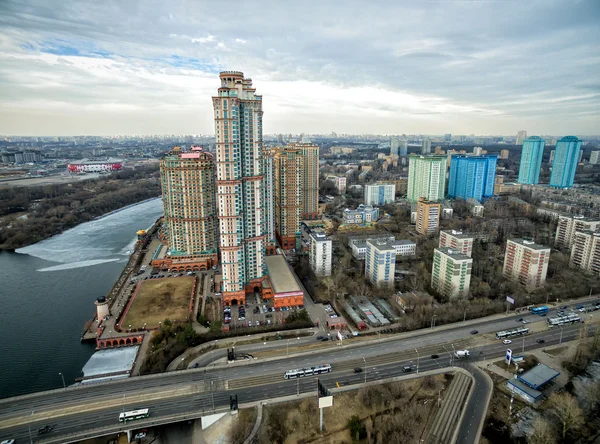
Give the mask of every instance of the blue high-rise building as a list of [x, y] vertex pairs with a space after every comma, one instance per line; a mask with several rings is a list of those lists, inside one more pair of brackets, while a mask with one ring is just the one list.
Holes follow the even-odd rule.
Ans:
[[582, 144], [581, 140], [574, 136], [566, 136], [559, 140], [556, 144], [550, 179], [550, 186], [561, 188], [569, 188], [573, 186], [575, 174], [578, 162]]
[[467, 156], [465, 155], [455, 155], [451, 157], [450, 173], [448, 185], [448, 197], [461, 198], [465, 199], [474, 198], [480, 201], [484, 197], [490, 197], [494, 195], [495, 178], [497, 161], [498, 155]]
[[521, 156], [518, 179], [518, 183], [523, 184], [538, 184], [540, 173], [545, 141], [541, 137], [535, 136], [531, 136], [523, 141]]

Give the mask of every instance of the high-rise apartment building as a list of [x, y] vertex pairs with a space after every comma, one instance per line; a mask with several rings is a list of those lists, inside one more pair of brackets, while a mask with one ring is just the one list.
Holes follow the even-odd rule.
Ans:
[[503, 273], [506, 278], [517, 281], [529, 287], [537, 287], [541, 286], [545, 283], [550, 255], [550, 248], [545, 246], [539, 245], [532, 241], [520, 239], [508, 239], [507, 242], [503, 269]]
[[221, 85], [216, 96], [212, 98], [214, 111], [215, 135], [217, 204], [219, 224], [219, 246], [222, 271], [223, 301], [225, 305], [244, 303], [246, 291], [260, 291], [267, 272], [264, 260], [267, 240], [265, 213], [265, 186], [262, 115], [262, 96], [257, 95], [251, 79], [245, 78], [242, 72], [228, 71], [220, 73]]
[[510, 154], [510, 151], [506, 149], [502, 149], [500, 153], [499, 159], [508, 159]]
[[163, 233], [167, 241], [167, 248], [162, 254], [161, 260], [170, 262], [163, 267], [170, 268], [175, 263], [174, 269], [180, 269], [179, 264], [185, 269], [207, 269], [218, 262], [217, 221], [215, 198], [215, 166], [213, 155], [205, 152], [201, 147], [192, 147], [189, 152], [184, 152], [177, 146], [171, 152], [160, 160], [160, 172], [164, 213]]
[[473, 259], [461, 253], [457, 250], [446, 247], [442, 247], [434, 249], [434, 254], [432, 270], [431, 285], [437, 292], [450, 298], [467, 297], [469, 292]]
[[523, 130], [519, 130], [516, 137], [516, 145], [522, 145], [524, 141], [527, 137], [527, 131]]
[[366, 241], [367, 249], [365, 259], [365, 276], [373, 285], [392, 287], [394, 284], [395, 269], [396, 253], [396, 249], [389, 241], [374, 239]]
[[303, 177], [304, 159], [300, 150], [293, 147], [285, 147], [272, 150], [274, 175], [274, 213], [276, 237], [282, 249], [287, 250], [301, 247], [301, 233], [300, 224], [303, 207], [302, 184]]
[[460, 253], [470, 257], [472, 256], [472, 252], [474, 237], [468, 234], [461, 231], [453, 230], [440, 230], [439, 248], [446, 247], [450, 248], [459, 252]]
[[473, 155], [477, 156], [481, 156], [483, 153], [483, 148], [481, 147], [477, 146], [473, 148]]
[[407, 189], [407, 200], [415, 202], [422, 197], [432, 201], [443, 200], [445, 197], [446, 184], [447, 156], [429, 156], [409, 155], [409, 173]]
[[518, 178], [518, 182], [522, 184], [538, 184], [541, 169], [545, 140], [538, 136], [532, 136], [523, 141], [522, 147], [520, 164]]
[[448, 196], [455, 198], [458, 197], [464, 199], [474, 198], [480, 201], [484, 197], [490, 197], [494, 195], [494, 191], [497, 159], [496, 155], [469, 156], [467, 155], [452, 155], [451, 160], [450, 171], [448, 185]]
[[549, 159], [549, 163], [552, 164], [553, 160], [554, 160], [555, 150], [551, 150], [550, 153]]
[[275, 184], [275, 175], [273, 154], [270, 152], [266, 152], [263, 157], [264, 187], [264, 203], [265, 225], [265, 240], [266, 254], [271, 255], [276, 254], [277, 247], [275, 223], [275, 196], [274, 192]]
[[408, 155], [407, 149], [408, 145], [407, 139], [404, 135], [403, 137], [400, 141], [399, 148], [399, 156], [403, 156], [404, 157]]
[[566, 136], [557, 141], [555, 151], [550, 179], [550, 186], [561, 188], [569, 188], [573, 186], [577, 165], [582, 144], [581, 140], [574, 136]]
[[439, 202], [433, 202], [422, 198], [421, 197], [417, 203], [416, 226], [416, 231], [421, 234], [431, 234], [438, 232], [440, 220], [441, 206]]
[[597, 275], [600, 275], [600, 232], [596, 232], [589, 230], [583, 230], [581, 231], [576, 231], [574, 235], [574, 240], [571, 252], [570, 262], [570, 266], [582, 269]]
[[578, 215], [560, 215], [558, 218], [558, 223], [555, 238], [555, 245], [567, 248], [571, 248], [575, 239], [574, 236], [576, 231], [583, 231], [587, 230], [594, 231], [600, 231], [600, 219], [590, 218]]
[[399, 139], [397, 137], [393, 137], [390, 141], [390, 155], [394, 156], [398, 156], [400, 143]]
[[316, 276], [330, 276], [332, 271], [332, 241], [325, 234], [325, 233], [319, 230], [312, 230], [310, 237], [310, 245], [309, 264]]
[[365, 185], [364, 195], [365, 205], [377, 206], [381, 206], [389, 203], [393, 203], [395, 199], [395, 183], [373, 184]]
[[422, 141], [421, 154], [423, 155], [427, 155], [431, 153], [431, 141], [428, 139], [426, 139]]
[[289, 146], [299, 149], [304, 159], [303, 175], [301, 191], [302, 193], [302, 205], [301, 220], [315, 220], [319, 218], [319, 204], [318, 200], [319, 188], [319, 146], [309, 143], [294, 143]]
[[593, 165], [595, 165], [600, 164], [600, 151], [592, 151], [590, 155], [590, 158], [589, 163]]

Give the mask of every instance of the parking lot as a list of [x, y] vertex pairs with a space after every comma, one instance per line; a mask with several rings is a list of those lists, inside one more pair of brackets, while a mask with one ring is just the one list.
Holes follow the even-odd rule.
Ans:
[[223, 307], [222, 311], [225, 324], [232, 328], [236, 328], [257, 327], [267, 325], [281, 325], [288, 314], [296, 309], [284, 307], [283, 309], [273, 307], [272, 301], [268, 300], [262, 300], [259, 295], [254, 294], [246, 296], [246, 304], [237, 306]]

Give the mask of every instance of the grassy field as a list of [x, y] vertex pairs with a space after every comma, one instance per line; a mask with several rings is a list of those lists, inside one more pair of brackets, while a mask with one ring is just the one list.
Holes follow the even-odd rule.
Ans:
[[[324, 432], [319, 432], [319, 415], [316, 397], [287, 403], [265, 406], [263, 413], [263, 421], [258, 433], [258, 443], [263, 444], [275, 442], [289, 444], [303, 443], [322, 444], [350, 444], [356, 441], [356, 432], [359, 436], [358, 442], [379, 444], [392, 443], [418, 443], [427, 436], [427, 431], [437, 411], [436, 401], [439, 392], [450, 382], [443, 374], [408, 381], [365, 387], [358, 390], [335, 394], [333, 407], [324, 409]], [[354, 432], [349, 431], [353, 415], [355, 425]]]
[[188, 319], [189, 307], [195, 277], [179, 277], [177, 278], [167, 278], [143, 281], [121, 325], [123, 329], [127, 329], [130, 325], [134, 328], [142, 328], [146, 322], [147, 327], [158, 327], [159, 322], [169, 319], [173, 321], [185, 321]]

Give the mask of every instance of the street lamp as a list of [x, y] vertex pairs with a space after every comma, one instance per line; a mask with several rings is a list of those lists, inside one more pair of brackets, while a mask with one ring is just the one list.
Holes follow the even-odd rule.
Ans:
[[415, 350], [417, 354], [417, 375], [419, 372], [419, 363], [420, 359], [418, 350], [416, 347]]
[[431, 325], [432, 330], [435, 326], [435, 318], [438, 316], [434, 314], [432, 318]]
[[287, 339], [286, 342], [286, 357], [289, 357], [289, 339]]
[[61, 376], [63, 384], [63, 387], [66, 391], [66, 386], [64, 376], [62, 372], [59, 372], [60, 377]]
[[[33, 443], [31, 432], [31, 426], [32, 425], [28, 424], [29, 435], [30, 439], [30, 444], [34, 444]], [[32, 410], [31, 415], [32, 417], [34, 413], [34, 410]]]
[[452, 345], [453, 353], [451, 359], [451, 365], [454, 366], [454, 358], [456, 353], [455, 348], [453, 343], [450, 345]]
[[367, 377], [367, 370], [366, 361], [365, 357], [362, 357], [362, 358], [364, 362], [364, 383], [366, 383]]

